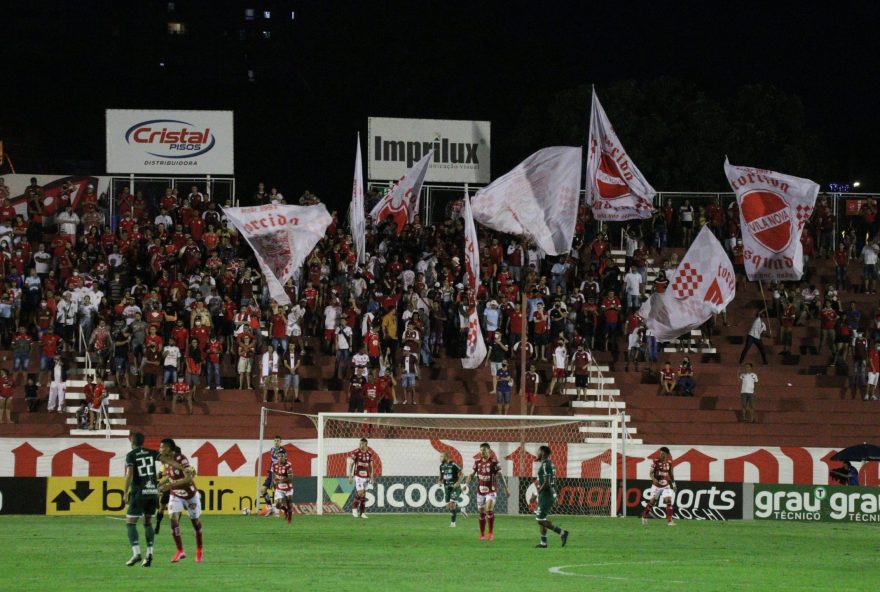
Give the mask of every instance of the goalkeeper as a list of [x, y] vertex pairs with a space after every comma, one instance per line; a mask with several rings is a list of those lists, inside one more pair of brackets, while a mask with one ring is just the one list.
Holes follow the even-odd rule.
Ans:
[[551, 448], [545, 445], [539, 448], [538, 455], [539, 467], [537, 485], [537, 494], [532, 497], [531, 503], [537, 499], [537, 507], [535, 513], [540, 532], [540, 543], [536, 548], [547, 548], [547, 531], [550, 530], [560, 535], [561, 539], [561, 545], [565, 547], [570, 532], [558, 526], [554, 526], [549, 519], [550, 512], [557, 498], [558, 493], [555, 466], [551, 459]]
[[[448, 452], [441, 453], [441, 460], [437, 482], [443, 484], [447, 508], [451, 514], [451, 519], [450, 528], [456, 527], [456, 520], [461, 500], [462, 489], [461, 482], [464, 475], [461, 467], [452, 460]], [[463, 516], [467, 516], [465, 509], [461, 506], [461, 512]]]

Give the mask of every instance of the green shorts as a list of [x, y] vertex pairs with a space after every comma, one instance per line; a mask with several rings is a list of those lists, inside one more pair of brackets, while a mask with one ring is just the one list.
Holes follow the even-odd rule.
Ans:
[[131, 495], [126, 513], [128, 517], [151, 517], [156, 513], [158, 505], [158, 495], [147, 495], [143, 494], [141, 495]]
[[536, 520], [544, 520], [548, 518], [551, 512], [553, 506], [556, 500], [556, 496], [546, 494], [538, 495], [537, 506], [535, 512]]
[[446, 504], [454, 501], [457, 502], [461, 495], [461, 490], [460, 486], [444, 485], [445, 498]]

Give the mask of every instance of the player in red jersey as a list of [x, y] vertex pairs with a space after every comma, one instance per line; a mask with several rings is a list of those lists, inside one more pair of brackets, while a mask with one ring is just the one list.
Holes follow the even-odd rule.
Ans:
[[289, 525], [291, 522], [293, 507], [292, 508], [293, 485], [293, 471], [292, 464], [288, 461], [286, 450], [282, 448], [278, 452], [278, 457], [277, 461], [273, 462], [270, 467], [270, 473], [274, 487], [274, 500], [276, 507], [284, 512]]
[[195, 534], [197, 548], [196, 553], [196, 562], [201, 563], [203, 559], [203, 545], [201, 515], [201, 500], [194, 482], [195, 470], [176, 445], [174, 440], [165, 438], [160, 442], [160, 461], [171, 459], [179, 468], [169, 464], [165, 464], [166, 468], [165, 477], [159, 488], [160, 492], [170, 491], [169, 510], [172, 532], [177, 549], [171, 561], [173, 563], [178, 562], [186, 557], [181, 538], [179, 521], [181, 513], [186, 510], [192, 522]]
[[646, 526], [648, 514], [655, 504], [658, 498], [665, 500], [667, 522], [668, 526], [674, 526], [673, 517], [673, 503], [676, 487], [674, 478], [670, 451], [668, 447], [661, 447], [659, 459], [655, 460], [651, 468], [650, 473], [652, 480], [652, 486], [642, 516], [642, 524]]
[[352, 506], [352, 515], [356, 518], [368, 518], [365, 511], [366, 501], [365, 497], [367, 484], [374, 484], [375, 480], [373, 474], [373, 454], [368, 447], [368, 442], [366, 438], [361, 438], [358, 449], [351, 453], [350, 457], [349, 480], [349, 484], [354, 481], [356, 493]]
[[466, 484], [470, 484], [471, 479], [476, 475], [477, 481], [477, 504], [479, 511], [480, 540], [486, 540], [485, 531], [488, 522], [488, 540], [492, 541], [494, 537], [494, 508], [497, 496], [496, 482], [499, 476], [505, 490], [505, 495], [509, 496], [509, 488], [506, 480], [500, 472], [500, 465], [496, 457], [492, 452], [489, 443], [481, 443], [480, 448], [480, 457], [475, 461], [472, 473], [467, 477]]

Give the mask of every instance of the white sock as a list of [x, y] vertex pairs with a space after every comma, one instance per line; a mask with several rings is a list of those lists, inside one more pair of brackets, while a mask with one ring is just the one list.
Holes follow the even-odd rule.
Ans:
[[133, 554], [134, 555], [140, 555], [140, 548], [139, 544], [137, 544], [132, 546]]
[[152, 556], [153, 554], [153, 547], [152, 545], [147, 547], [147, 554], [148, 556]]

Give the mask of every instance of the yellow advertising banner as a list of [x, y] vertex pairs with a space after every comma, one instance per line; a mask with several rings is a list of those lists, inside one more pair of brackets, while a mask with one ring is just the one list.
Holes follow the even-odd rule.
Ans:
[[[48, 477], [47, 482], [46, 515], [124, 515], [126, 508], [123, 497], [124, 489], [124, 477]], [[197, 477], [196, 482], [202, 502], [202, 510], [204, 514], [240, 514], [244, 509], [253, 510], [257, 483], [255, 477]]]

